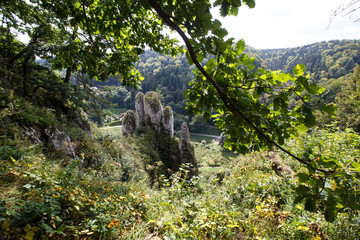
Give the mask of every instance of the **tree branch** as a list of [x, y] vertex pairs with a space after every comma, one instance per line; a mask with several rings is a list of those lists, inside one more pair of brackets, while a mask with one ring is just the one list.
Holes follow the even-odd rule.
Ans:
[[266, 141], [275, 146], [282, 151], [292, 157], [296, 160], [302, 163], [315, 170], [326, 173], [333, 173], [334, 171], [323, 169], [315, 169], [308, 161], [297, 156], [287, 150], [281, 146], [273, 140], [257, 127], [238, 109], [236, 105], [231, 98], [229, 98], [219, 85], [215, 81], [205, 70], [202, 66], [197, 60], [195, 52], [188, 38], [178, 25], [177, 25], [172, 21], [170, 16], [165, 13], [157, 3], [156, 0], [147, 0], [150, 4], [167, 25], [177, 32], [181, 37], [185, 43], [191, 58], [193, 62], [198, 69], [213, 86], [226, 106], [227, 109], [234, 114], [238, 114], [251, 128], [255, 130], [259, 136], [263, 137]]
[[88, 20], [85, 9], [85, 3], [86, 2], [82, 1], [82, 7], [85, 20], [88, 34], [90, 39], [90, 41], [94, 46], [94, 40], [93, 42], [92, 36], [91, 34]]

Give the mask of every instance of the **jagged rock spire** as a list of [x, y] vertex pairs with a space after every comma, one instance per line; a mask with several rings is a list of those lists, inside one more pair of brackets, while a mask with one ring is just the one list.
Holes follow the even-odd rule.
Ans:
[[164, 129], [172, 138], [174, 135], [174, 120], [172, 108], [170, 106], [166, 106], [163, 111], [163, 116], [162, 121]]
[[190, 164], [192, 168], [186, 169], [189, 170], [189, 177], [190, 177], [198, 175], [198, 169], [197, 162], [195, 158], [195, 154], [194, 149], [190, 142], [190, 133], [187, 125], [185, 122], [181, 125], [180, 138], [180, 143], [179, 147], [180, 151], [180, 156], [181, 164]]
[[136, 127], [138, 127], [142, 124], [143, 124], [145, 120], [144, 103], [144, 94], [141, 92], [140, 92], [136, 95], [135, 100], [135, 110], [136, 110], [135, 114], [136, 118], [135, 119]]

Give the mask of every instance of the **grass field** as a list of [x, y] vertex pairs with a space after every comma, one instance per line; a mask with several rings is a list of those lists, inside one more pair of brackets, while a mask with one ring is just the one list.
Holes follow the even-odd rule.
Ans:
[[214, 138], [206, 136], [196, 135], [191, 134], [190, 137], [190, 141], [193, 142], [201, 143], [204, 139], [205, 140], [207, 144], [213, 143], [212, 142]]
[[101, 132], [106, 135], [117, 136], [122, 136], [122, 126], [114, 126], [110, 127], [105, 127], [101, 128]]

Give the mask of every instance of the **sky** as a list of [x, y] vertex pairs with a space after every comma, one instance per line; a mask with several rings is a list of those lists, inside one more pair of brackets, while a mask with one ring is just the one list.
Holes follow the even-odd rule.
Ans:
[[216, 10], [212, 11], [214, 17], [220, 20], [229, 33], [229, 37], [233, 37], [237, 40], [244, 39], [246, 44], [257, 49], [268, 49], [296, 47], [318, 42], [340, 39], [360, 39], [360, 21], [354, 22], [357, 18], [360, 18], [360, 9], [347, 16], [339, 15], [330, 22], [331, 17], [333, 13], [343, 2], [356, 1], [359, 8], [360, 1], [356, 0], [260, 0], [256, 0], [256, 8], [250, 9], [246, 6], [240, 7], [238, 16], [232, 17], [221, 18]]
[[[237, 40], [244, 39], [246, 44], [257, 49], [269, 49], [297, 47], [313, 43], [332, 40], [343, 39], [360, 39], [360, 21], [353, 22], [360, 17], [360, 0], [255, 0], [256, 4], [255, 8], [250, 9], [246, 6], [240, 7], [238, 16], [233, 16], [224, 18], [220, 17], [218, 9], [212, 9], [212, 16], [220, 20], [229, 33], [229, 37], [233, 37]], [[331, 20], [334, 11], [340, 6], [350, 2], [357, 2], [354, 6], [359, 8], [359, 9], [352, 14], [345, 16], [341, 14]], [[29, 39], [20, 35], [21, 40], [25, 42]]]

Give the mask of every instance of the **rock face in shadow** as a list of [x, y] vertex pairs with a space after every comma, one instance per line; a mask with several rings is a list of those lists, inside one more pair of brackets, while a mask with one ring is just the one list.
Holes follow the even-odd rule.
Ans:
[[76, 155], [75, 154], [75, 150], [71, 141], [70, 137], [64, 132], [56, 128], [49, 127], [44, 130], [45, 133], [48, 137], [54, 148], [57, 152], [61, 152], [68, 156], [72, 157], [73, 159]]
[[135, 119], [136, 127], [138, 127], [142, 124], [143, 124], [145, 120], [144, 103], [144, 94], [140, 92], [136, 95], [135, 100], [135, 108], [136, 110], [135, 115]]
[[169, 133], [170, 137], [173, 137], [174, 135], [174, 120], [172, 108], [170, 106], [166, 106], [163, 111], [163, 116], [162, 121], [163, 127], [165, 131], [165, 132]]
[[180, 146], [179, 144], [180, 155], [181, 165], [186, 165], [186, 169], [189, 171], [189, 175], [190, 179], [193, 176], [198, 175], [198, 169], [197, 162], [195, 158], [194, 147], [191, 145], [190, 140], [190, 135], [188, 127], [186, 123], [185, 122], [181, 125], [180, 140]]
[[130, 134], [133, 134], [136, 128], [135, 117], [135, 113], [133, 111], [129, 110], [125, 113], [123, 120], [122, 127], [122, 132], [123, 136], [126, 136]]

